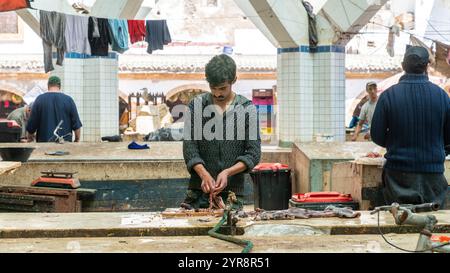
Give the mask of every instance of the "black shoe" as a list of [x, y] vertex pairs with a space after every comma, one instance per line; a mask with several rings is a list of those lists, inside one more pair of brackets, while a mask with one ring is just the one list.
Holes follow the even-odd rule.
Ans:
[[120, 135], [116, 135], [114, 136], [110, 136], [102, 137], [101, 139], [102, 141], [115, 142], [121, 142], [122, 140], [121, 136]]

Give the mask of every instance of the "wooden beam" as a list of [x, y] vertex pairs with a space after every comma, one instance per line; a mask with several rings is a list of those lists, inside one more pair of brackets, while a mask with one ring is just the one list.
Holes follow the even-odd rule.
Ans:
[[[119, 79], [124, 80], [141, 80], [145, 79], [166, 80], [204, 80], [204, 74], [200, 73], [188, 73], [184, 74], [166, 73], [119, 73]], [[47, 79], [49, 75], [42, 73], [34, 73], [22, 72], [20, 73], [0, 73], [0, 79], [5, 80], [26, 80]], [[393, 71], [394, 72], [370, 73], [366, 73], [346, 72], [346, 79], [385, 79], [397, 74], [399, 72]], [[268, 73], [238, 73], [238, 78], [248, 80], [277, 80], [277, 72], [270, 72]]]
[[31, 80], [42, 79], [46, 79], [50, 76], [48, 74], [42, 73], [0, 73], [0, 79], [3, 80]]
[[346, 72], [346, 79], [385, 79], [393, 76], [399, 73], [399, 71], [393, 71], [389, 72], [371, 73], [366, 73], [350, 72]]
[[[205, 75], [202, 73], [188, 73], [184, 74], [168, 73], [119, 73], [119, 79], [124, 80], [140, 80], [144, 79], [165, 80], [205, 80]], [[276, 80], [277, 78], [276, 73], [238, 73], [238, 79], [253, 80]]]

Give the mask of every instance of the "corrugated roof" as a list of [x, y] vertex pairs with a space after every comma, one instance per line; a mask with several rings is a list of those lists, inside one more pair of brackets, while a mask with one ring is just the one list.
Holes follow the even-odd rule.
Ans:
[[[207, 62], [211, 59], [212, 55], [120, 55], [119, 60], [119, 71], [123, 73], [202, 73]], [[349, 72], [372, 73], [401, 71], [401, 56], [390, 58], [375, 56], [351, 55], [346, 55], [346, 70]], [[2, 55], [0, 58], [0, 73], [18, 73], [22, 72], [35, 73], [40, 73], [44, 72], [43, 65], [42, 55], [24, 55], [20, 56], [8, 55]], [[277, 55], [235, 55], [233, 57], [237, 64], [239, 72], [254, 72], [252, 73], [276, 72], [277, 62]]]

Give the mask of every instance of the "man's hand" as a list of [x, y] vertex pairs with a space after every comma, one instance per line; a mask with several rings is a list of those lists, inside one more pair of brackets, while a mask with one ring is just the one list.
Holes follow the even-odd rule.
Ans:
[[351, 137], [351, 141], [355, 142], [357, 140], [358, 136], [359, 135], [353, 134], [352, 139]]
[[220, 194], [227, 186], [228, 182], [228, 178], [230, 175], [229, 171], [226, 169], [219, 174], [217, 178], [215, 190], [214, 188], [213, 193], [216, 194]]
[[215, 183], [216, 183], [214, 179], [213, 179], [209, 173], [207, 173], [201, 177], [202, 181], [201, 187], [203, 192], [205, 193], [209, 193], [215, 189]]

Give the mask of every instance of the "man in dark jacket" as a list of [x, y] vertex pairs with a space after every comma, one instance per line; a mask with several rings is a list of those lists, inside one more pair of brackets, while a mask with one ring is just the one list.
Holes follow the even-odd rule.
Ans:
[[388, 152], [385, 156], [387, 160], [383, 172], [383, 191], [386, 203], [416, 204], [434, 202], [444, 206], [446, 198], [448, 186], [444, 173], [445, 152], [444, 147], [450, 144], [450, 100], [446, 92], [428, 80], [427, 71], [429, 56], [428, 51], [421, 47], [410, 47], [405, 54], [402, 65], [405, 72], [398, 83], [387, 90], [380, 96], [372, 121], [371, 137], [375, 143], [386, 148]]
[[232, 90], [232, 86], [236, 81], [236, 65], [232, 58], [226, 55], [219, 55], [211, 59], [205, 68], [206, 79], [210, 85], [211, 93], [205, 93], [195, 98], [190, 102], [185, 121], [183, 152], [187, 168], [191, 175], [186, 198], [182, 207], [208, 208], [210, 195], [222, 197], [223, 201], [227, 200], [228, 191], [234, 192], [240, 201], [244, 192], [244, 172], [249, 172], [259, 163], [261, 152], [261, 144], [257, 122], [256, 109], [249, 100], [242, 96], [235, 94]]

